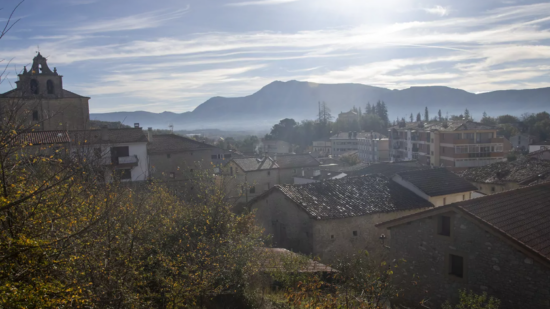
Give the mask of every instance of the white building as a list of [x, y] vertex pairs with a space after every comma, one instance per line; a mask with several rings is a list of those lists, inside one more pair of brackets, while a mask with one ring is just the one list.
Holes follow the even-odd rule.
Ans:
[[358, 155], [360, 160], [367, 163], [382, 162], [389, 161], [389, 139], [383, 135], [378, 133], [371, 132], [364, 137], [358, 139]]
[[359, 132], [346, 132], [340, 133], [335, 135], [330, 138], [331, 142], [332, 150], [332, 156], [339, 156], [347, 152], [353, 151], [357, 151], [359, 143], [358, 139], [365, 138], [367, 133]]
[[530, 153], [541, 150], [546, 150], [550, 149], [550, 142], [548, 141], [544, 142], [541, 142], [529, 145], [529, 153]]
[[327, 156], [331, 155], [332, 151], [332, 144], [330, 140], [328, 141], [313, 141], [313, 152], [322, 156]]

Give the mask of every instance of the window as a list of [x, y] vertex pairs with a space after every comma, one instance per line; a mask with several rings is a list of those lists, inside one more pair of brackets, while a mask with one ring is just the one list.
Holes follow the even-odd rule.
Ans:
[[129, 169], [119, 169], [114, 171], [114, 177], [120, 180], [131, 180], [131, 170]]
[[169, 177], [171, 178], [175, 178], [175, 173], [174, 172], [170, 172]]
[[217, 155], [211, 155], [211, 159], [213, 160], [217, 159]]
[[167, 154], [167, 158], [171, 158], [171, 154]]
[[463, 278], [464, 276], [464, 262], [463, 257], [456, 255], [450, 254], [449, 257], [449, 275], [451, 275], [459, 278]]
[[439, 216], [438, 219], [438, 224], [437, 231], [438, 235], [446, 236], [450, 236], [451, 234], [451, 218], [448, 216]]
[[465, 195], [463, 193], [462, 198], [463, 202], [465, 199]]
[[128, 157], [129, 155], [129, 147], [127, 146], [124, 146], [120, 147], [112, 147], [110, 148], [111, 160], [112, 164], [118, 164], [118, 158], [121, 157]]
[[36, 111], [36, 110], [32, 112], [32, 115], [33, 121], [37, 121], [39, 120], [39, 116], [38, 111]]
[[48, 80], [47, 83], [47, 93], [50, 94], [54, 94], [54, 85], [52, 81], [50, 80]]
[[493, 187], [495, 186], [491, 187], [491, 192], [495, 192], [495, 187]]
[[33, 79], [32, 79], [30, 83], [30, 89], [32, 94], [39, 94], [39, 85], [37, 80]]
[[455, 133], [455, 139], [462, 139], [462, 134], [460, 133]]
[[358, 235], [357, 231], [353, 231], [353, 236], [357, 236]]
[[249, 193], [255, 193], [255, 186], [252, 186], [251, 188], [250, 186]]

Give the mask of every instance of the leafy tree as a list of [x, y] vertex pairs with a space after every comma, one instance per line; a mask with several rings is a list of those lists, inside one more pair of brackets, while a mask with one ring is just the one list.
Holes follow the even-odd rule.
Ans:
[[471, 118], [469, 110], [466, 108], [464, 112], [464, 116], [465, 120], [471, 120]]
[[516, 117], [511, 115], [500, 115], [502, 116], [498, 116], [497, 119], [498, 124], [507, 124], [518, 123], [519, 121], [520, 120]]
[[416, 117], [416, 121], [419, 122], [423, 121], [422, 120], [421, 117], [421, 115], [419, 112]]
[[500, 300], [493, 297], [489, 297], [485, 291], [480, 295], [475, 293], [472, 291], [461, 290], [460, 292], [459, 303], [453, 307], [448, 301], [441, 307], [444, 309], [497, 309], [500, 307]]
[[409, 119], [410, 117], [410, 119], [411, 124], [414, 120], [413, 114], [411, 112]]
[[442, 114], [440, 109], [438, 112], [438, 121], [440, 122], [444, 121], [443, 120]]
[[293, 138], [293, 134], [294, 128], [297, 124], [295, 120], [288, 118], [284, 118], [279, 123], [274, 125], [270, 133], [266, 135], [266, 139], [271, 140], [281, 140], [286, 141], [290, 143], [294, 142]]
[[429, 121], [429, 114], [428, 109], [429, 108], [425, 107], [424, 117], [424, 121], [427, 122]]

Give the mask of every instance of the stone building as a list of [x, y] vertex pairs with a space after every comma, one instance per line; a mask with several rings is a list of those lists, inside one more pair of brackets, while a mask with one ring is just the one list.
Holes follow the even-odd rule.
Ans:
[[476, 194], [477, 187], [460, 177], [444, 168], [437, 168], [433, 169], [426, 169], [400, 172], [393, 176], [393, 180], [416, 194], [429, 201], [436, 207], [470, 199], [481, 196]]
[[90, 98], [76, 94], [67, 90], [63, 89], [63, 77], [59, 75], [56, 69], [50, 70], [47, 64], [47, 60], [39, 53], [33, 60], [31, 70], [27, 71], [26, 66], [22, 73], [18, 75], [19, 80], [16, 83], [16, 88], [0, 95], [0, 107], [4, 116], [10, 110], [17, 110], [17, 114], [30, 125], [34, 125], [36, 130], [84, 130], [88, 128], [89, 118], [89, 107], [88, 102]]
[[201, 170], [210, 170], [214, 173], [219, 173], [222, 166], [238, 155], [228, 150], [223, 149], [179, 135], [169, 134], [152, 135], [151, 129], [148, 133], [149, 143], [147, 147], [149, 158], [151, 177], [159, 179], [163, 179], [180, 180], [185, 179], [196, 171]]
[[320, 162], [309, 154], [298, 154], [294, 155], [278, 155], [273, 157], [274, 162], [277, 164], [279, 171], [279, 180], [276, 184], [294, 184], [294, 177], [298, 176], [305, 177], [313, 176], [314, 172], [319, 170]]
[[525, 158], [521, 158], [515, 161], [507, 162], [501, 162], [488, 165], [481, 167], [472, 168], [456, 173], [462, 177], [477, 187], [479, 191], [487, 195], [498, 193], [546, 181], [550, 181], [550, 161], [540, 160], [535, 156], [528, 156]]
[[321, 257], [325, 261], [329, 261], [340, 254], [354, 253], [358, 250], [379, 250], [379, 238], [383, 231], [375, 227], [376, 223], [395, 218], [433, 207], [433, 205], [391, 180], [381, 175], [369, 175], [360, 177], [345, 178], [301, 185], [277, 185], [250, 201], [249, 208], [256, 210], [256, 220], [265, 229], [265, 233], [273, 235], [274, 245], [294, 251]]
[[415, 302], [427, 298], [429, 307], [438, 307], [448, 299], [456, 300], [460, 289], [470, 289], [477, 293], [486, 292], [502, 301], [501, 309], [524, 308], [548, 308], [550, 304], [550, 233], [547, 220], [550, 216], [550, 182], [538, 185], [522, 188], [445, 206], [403, 217], [376, 226], [390, 230], [391, 237], [389, 243], [391, 258], [407, 260], [403, 268], [395, 269], [395, 283], [404, 290], [401, 297]]
[[378, 133], [371, 132], [366, 134], [365, 137], [358, 139], [358, 155], [360, 160], [367, 163], [386, 162], [390, 161], [389, 150], [389, 139], [386, 137]]
[[529, 145], [534, 141], [533, 137], [528, 134], [524, 133], [522, 134], [517, 134], [513, 136], [511, 136], [509, 140], [513, 150], [515, 150], [523, 152], [527, 152], [529, 149]]

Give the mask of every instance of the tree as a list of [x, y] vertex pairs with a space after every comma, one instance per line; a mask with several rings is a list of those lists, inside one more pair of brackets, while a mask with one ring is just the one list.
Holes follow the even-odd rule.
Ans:
[[[498, 309], [501, 303], [499, 299], [493, 297], [489, 297], [485, 291], [482, 295], [477, 294], [472, 291], [460, 290], [459, 302], [454, 308], [457, 309]], [[442, 307], [444, 309], [453, 309], [453, 306], [447, 301]]]
[[442, 114], [441, 110], [439, 110], [438, 113], [438, 121], [441, 122], [443, 121]]
[[429, 120], [429, 114], [428, 109], [429, 108], [425, 107], [424, 120], [426, 122], [430, 121]]
[[297, 124], [295, 120], [290, 118], [286, 118], [281, 120], [278, 124], [275, 124], [272, 128], [270, 133], [266, 135], [266, 139], [271, 140], [279, 140], [286, 141], [290, 143], [294, 143], [293, 134], [294, 128]]
[[464, 112], [464, 116], [465, 120], [471, 120], [470, 113], [468, 109], [466, 108]]
[[498, 124], [510, 124], [519, 122], [519, 120], [517, 117], [510, 115], [500, 115], [502, 116], [498, 116], [497, 119]]
[[413, 114], [411, 112], [409, 119], [410, 117], [410, 119], [411, 124], [414, 120]]
[[421, 115], [422, 114], [418, 113], [416, 119], [417, 122], [421, 122], [422, 120], [421, 119]]

